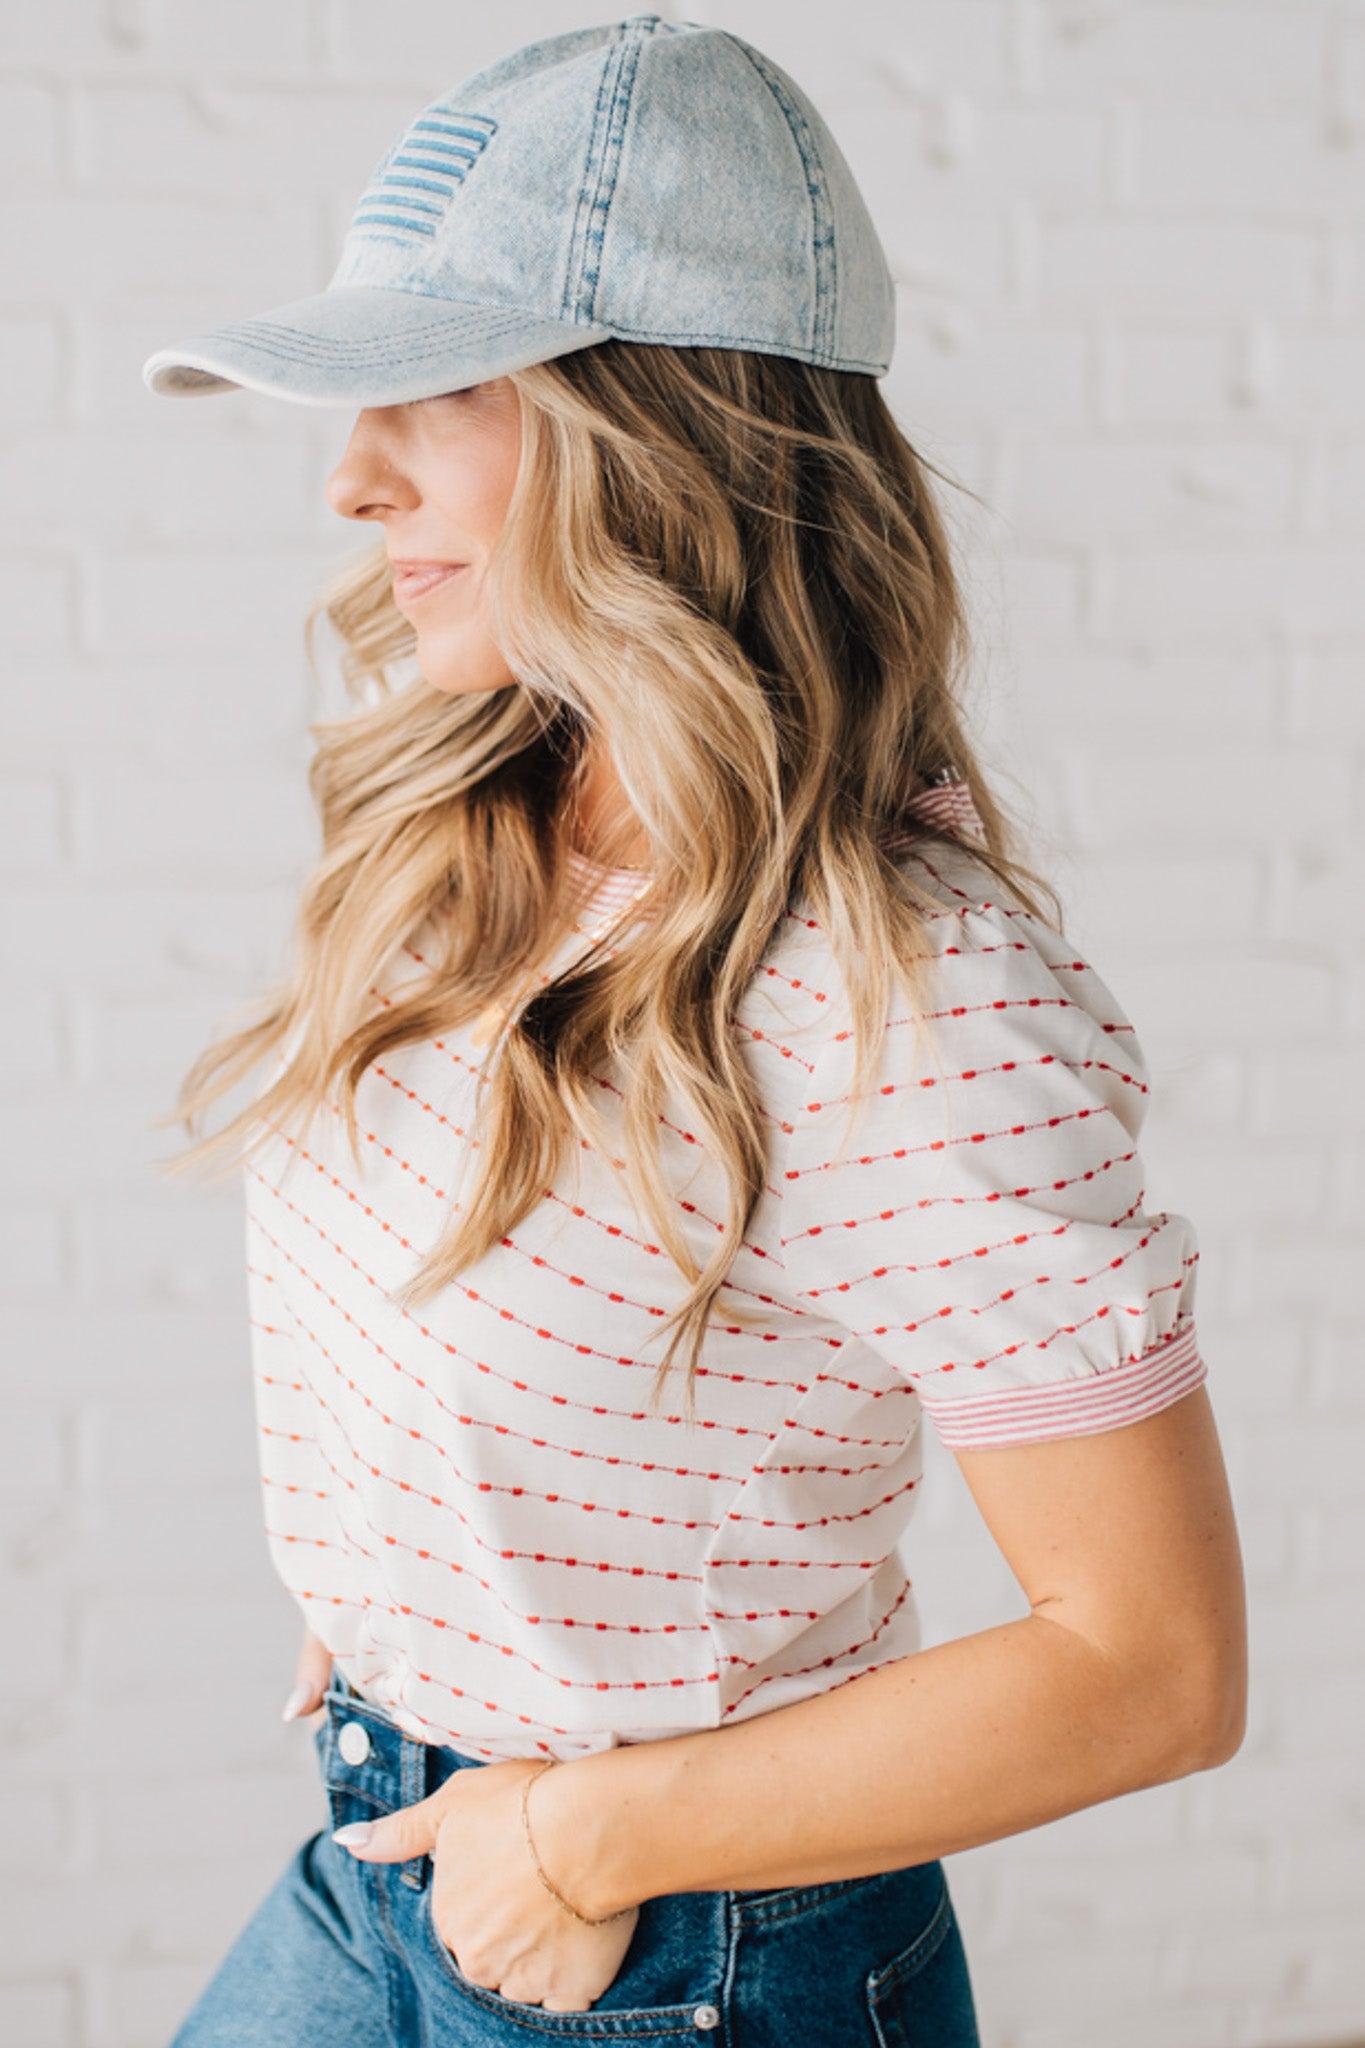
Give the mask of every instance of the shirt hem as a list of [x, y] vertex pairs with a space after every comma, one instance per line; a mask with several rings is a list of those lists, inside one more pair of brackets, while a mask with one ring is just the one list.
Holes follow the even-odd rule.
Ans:
[[1044, 1387], [1023, 1386], [1004, 1392], [941, 1400], [921, 1394], [921, 1400], [941, 1440], [950, 1447], [988, 1446], [1098, 1432], [1140, 1420], [1173, 1403], [1208, 1379], [1207, 1366], [1199, 1350], [1194, 1319], [1187, 1316], [1168, 1335], [1138, 1357], [1118, 1367]]

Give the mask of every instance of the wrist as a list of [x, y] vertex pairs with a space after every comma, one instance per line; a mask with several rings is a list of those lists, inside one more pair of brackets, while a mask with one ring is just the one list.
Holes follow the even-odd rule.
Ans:
[[[528, 1796], [528, 1814], [537, 1856], [551, 1883], [588, 1919], [599, 1920], [641, 1902], [658, 1890], [641, 1865], [640, 1852], [648, 1837], [646, 1775], [638, 1766], [648, 1762], [645, 1745], [609, 1750], [561, 1763], [537, 1776]], [[626, 1822], [627, 1795], [631, 1818]]]

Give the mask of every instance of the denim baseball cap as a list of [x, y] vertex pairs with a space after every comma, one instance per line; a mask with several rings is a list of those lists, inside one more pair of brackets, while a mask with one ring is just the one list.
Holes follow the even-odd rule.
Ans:
[[356, 206], [327, 288], [152, 353], [141, 374], [151, 392], [182, 397], [245, 388], [308, 404], [359, 407], [405, 402], [457, 389], [608, 339], [769, 351], [828, 367], [883, 375], [890, 366], [896, 325], [892, 276], [868, 210], [844, 156], [811, 100], [778, 65], [736, 35], [707, 25], [643, 14], [538, 39], [471, 75], [421, 109], [380, 159]]

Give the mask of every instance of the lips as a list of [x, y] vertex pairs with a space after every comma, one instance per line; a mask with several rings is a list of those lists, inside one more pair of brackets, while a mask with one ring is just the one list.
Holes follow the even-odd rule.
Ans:
[[445, 583], [467, 566], [466, 564], [434, 561], [411, 561], [394, 559], [392, 563], [394, 600], [409, 601], [418, 598]]

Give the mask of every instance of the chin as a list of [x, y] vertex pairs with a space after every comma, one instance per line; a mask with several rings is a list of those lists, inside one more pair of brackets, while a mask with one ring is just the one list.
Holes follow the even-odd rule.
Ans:
[[423, 678], [431, 688], [439, 693], [449, 695], [482, 694], [507, 685], [502, 683], [488, 682], [462, 674], [453, 677], [423, 666], [421, 671]]
[[426, 645], [420, 632], [417, 636], [416, 653], [424, 678], [433, 689], [450, 695], [484, 693], [511, 686], [515, 679], [495, 652], [486, 650], [481, 657], [461, 652], [454, 647]]
[[514, 686], [515, 678], [505, 671], [498, 673], [488, 673], [465, 667], [423, 662], [419, 648], [418, 656], [423, 678], [432, 689], [447, 695], [483, 694]]

